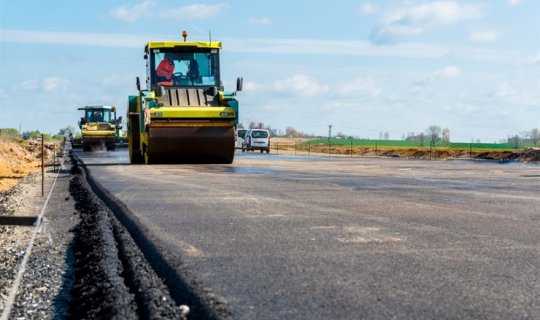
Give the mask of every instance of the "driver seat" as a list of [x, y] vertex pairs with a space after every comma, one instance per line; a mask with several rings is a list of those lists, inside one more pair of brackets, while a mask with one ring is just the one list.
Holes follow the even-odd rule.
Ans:
[[173, 81], [160, 81], [162, 82], [158, 82], [157, 85], [160, 86], [173, 86]]

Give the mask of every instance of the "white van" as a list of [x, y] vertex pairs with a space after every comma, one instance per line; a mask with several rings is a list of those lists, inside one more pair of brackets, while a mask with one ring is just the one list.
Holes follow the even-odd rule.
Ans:
[[244, 139], [244, 137], [247, 131], [246, 129], [237, 129], [236, 131], [236, 135], [235, 148], [237, 149], [241, 149]]
[[268, 130], [260, 129], [248, 129], [244, 137], [242, 145], [242, 152], [249, 151], [260, 150], [262, 154], [265, 150], [268, 154], [270, 151], [270, 134]]

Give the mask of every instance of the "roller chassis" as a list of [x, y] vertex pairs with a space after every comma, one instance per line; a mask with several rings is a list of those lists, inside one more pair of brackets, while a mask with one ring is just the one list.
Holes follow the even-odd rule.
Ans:
[[[77, 109], [84, 111], [85, 115], [79, 122], [79, 127], [81, 130], [81, 137], [78, 145], [82, 146], [83, 151], [105, 150], [112, 151], [116, 149], [117, 143], [119, 140], [119, 134], [121, 127], [121, 117], [117, 119], [116, 116], [116, 106], [84, 106]], [[96, 113], [97, 111], [103, 115], [106, 111], [108, 116], [104, 119], [90, 119], [87, 117]]]
[[[127, 131], [130, 162], [134, 164], [173, 163], [232, 163], [234, 159], [235, 139], [235, 131], [238, 120], [238, 103], [235, 97], [235, 93], [226, 93], [219, 87], [215, 85], [181, 85], [176, 81], [166, 86], [156, 84], [155, 76], [152, 71], [148, 71], [147, 84], [148, 89], [142, 91], [137, 78], [137, 85], [139, 93], [128, 98]], [[193, 52], [207, 52], [217, 53], [221, 47], [221, 43], [181, 42], [174, 42], [156, 43], [148, 42], [145, 56], [150, 67], [146, 70], [154, 70], [156, 66], [152, 62], [155, 53], [161, 50], [178, 50], [185, 55], [189, 55]]]

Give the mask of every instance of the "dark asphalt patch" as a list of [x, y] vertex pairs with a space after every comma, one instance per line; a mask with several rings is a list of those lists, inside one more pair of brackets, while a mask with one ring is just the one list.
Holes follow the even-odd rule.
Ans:
[[[117, 239], [124, 237], [128, 238], [130, 245], [125, 248], [133, 248], [133, 251], [125, 251], [122, 242], [118, 247], [120, 258], [132, 255], [128, 252], [137, 252], [137, 257], [123, 263], [124, 270], [122, 275], [126, 278], [126, 284], [131, 288], [130, 293], [149, 292], [155, 292], [149, 287], [144, 290], [136, 283], [147, 281], [146, 271], [157, 279], [160, 285], [159, 292], [167, 292], [166, 300], [178, 307], [175, 311], [189, 307], [188, 319], [208, 319], [225, 320], [232, 319], [231, 312], [226, 308], [226, 303], [220, 299], [193, 277], [191, 273], [178, 256], [173, 255], [147, 230], [141, 227], [134, 215], [122, 202], [117, 199], [104, 188], [93, 178], [89, 169], [75, 154], [71, 153], [72, 174], [79, 178], [77, 183], [81, 185], [81, 192], [89, 194], [92, 199], [91, 203], [96, 202], [100, 204], [100, 208], [108, 213], [107, 218], [116, 229], [121, 230], [114, 233]], [[134, 299], [141, 312], [147, 312], [146, 309], [156, 309], [152, 304], [161, 305], [159, 301], [151, 298], [140, 298], [137, 294]], [[161, 317], [142, 314], [142, 318], [160, 319]], [[145, 267], [142, 273], [135, 274], [142, 263]], [[167, 319], [176, 318], [172, 316], [163, 316]], [[73, 196], [76, 202], [78, 197]]]
[[76, 208], [80, 214], [81, 222], [74, 229], [74, 239], [73, 244], [75, 281], [71, 293], [72, 298], [68, 313], [68, 318], [77, 319], [139, 319], [185, 319], [179, 308], [171, 298], [166, 287], [152, 270], [137, 247], [122, 226], [117, 222], [112, 214], [104, 204], [91, 192], [89, 187], [79, 174], [70, 181], [70, 192], [76, 202]]

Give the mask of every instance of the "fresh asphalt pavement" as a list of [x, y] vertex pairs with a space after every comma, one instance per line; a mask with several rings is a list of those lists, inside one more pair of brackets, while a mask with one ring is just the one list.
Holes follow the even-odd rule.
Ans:
[[481, 161], [439, 161], [380, 158], [350, 158], [247, 154], [237, 153], [233, 165], [129, 165], [126, 151], [77, 153], [97, 180], [136, 214], [140, 221], [175, 255], [181, 258], [198, 281], [225, 302], [235, 319], [405, 319], [466, 318], [501, 319], [540, 318], [540, 165]]

